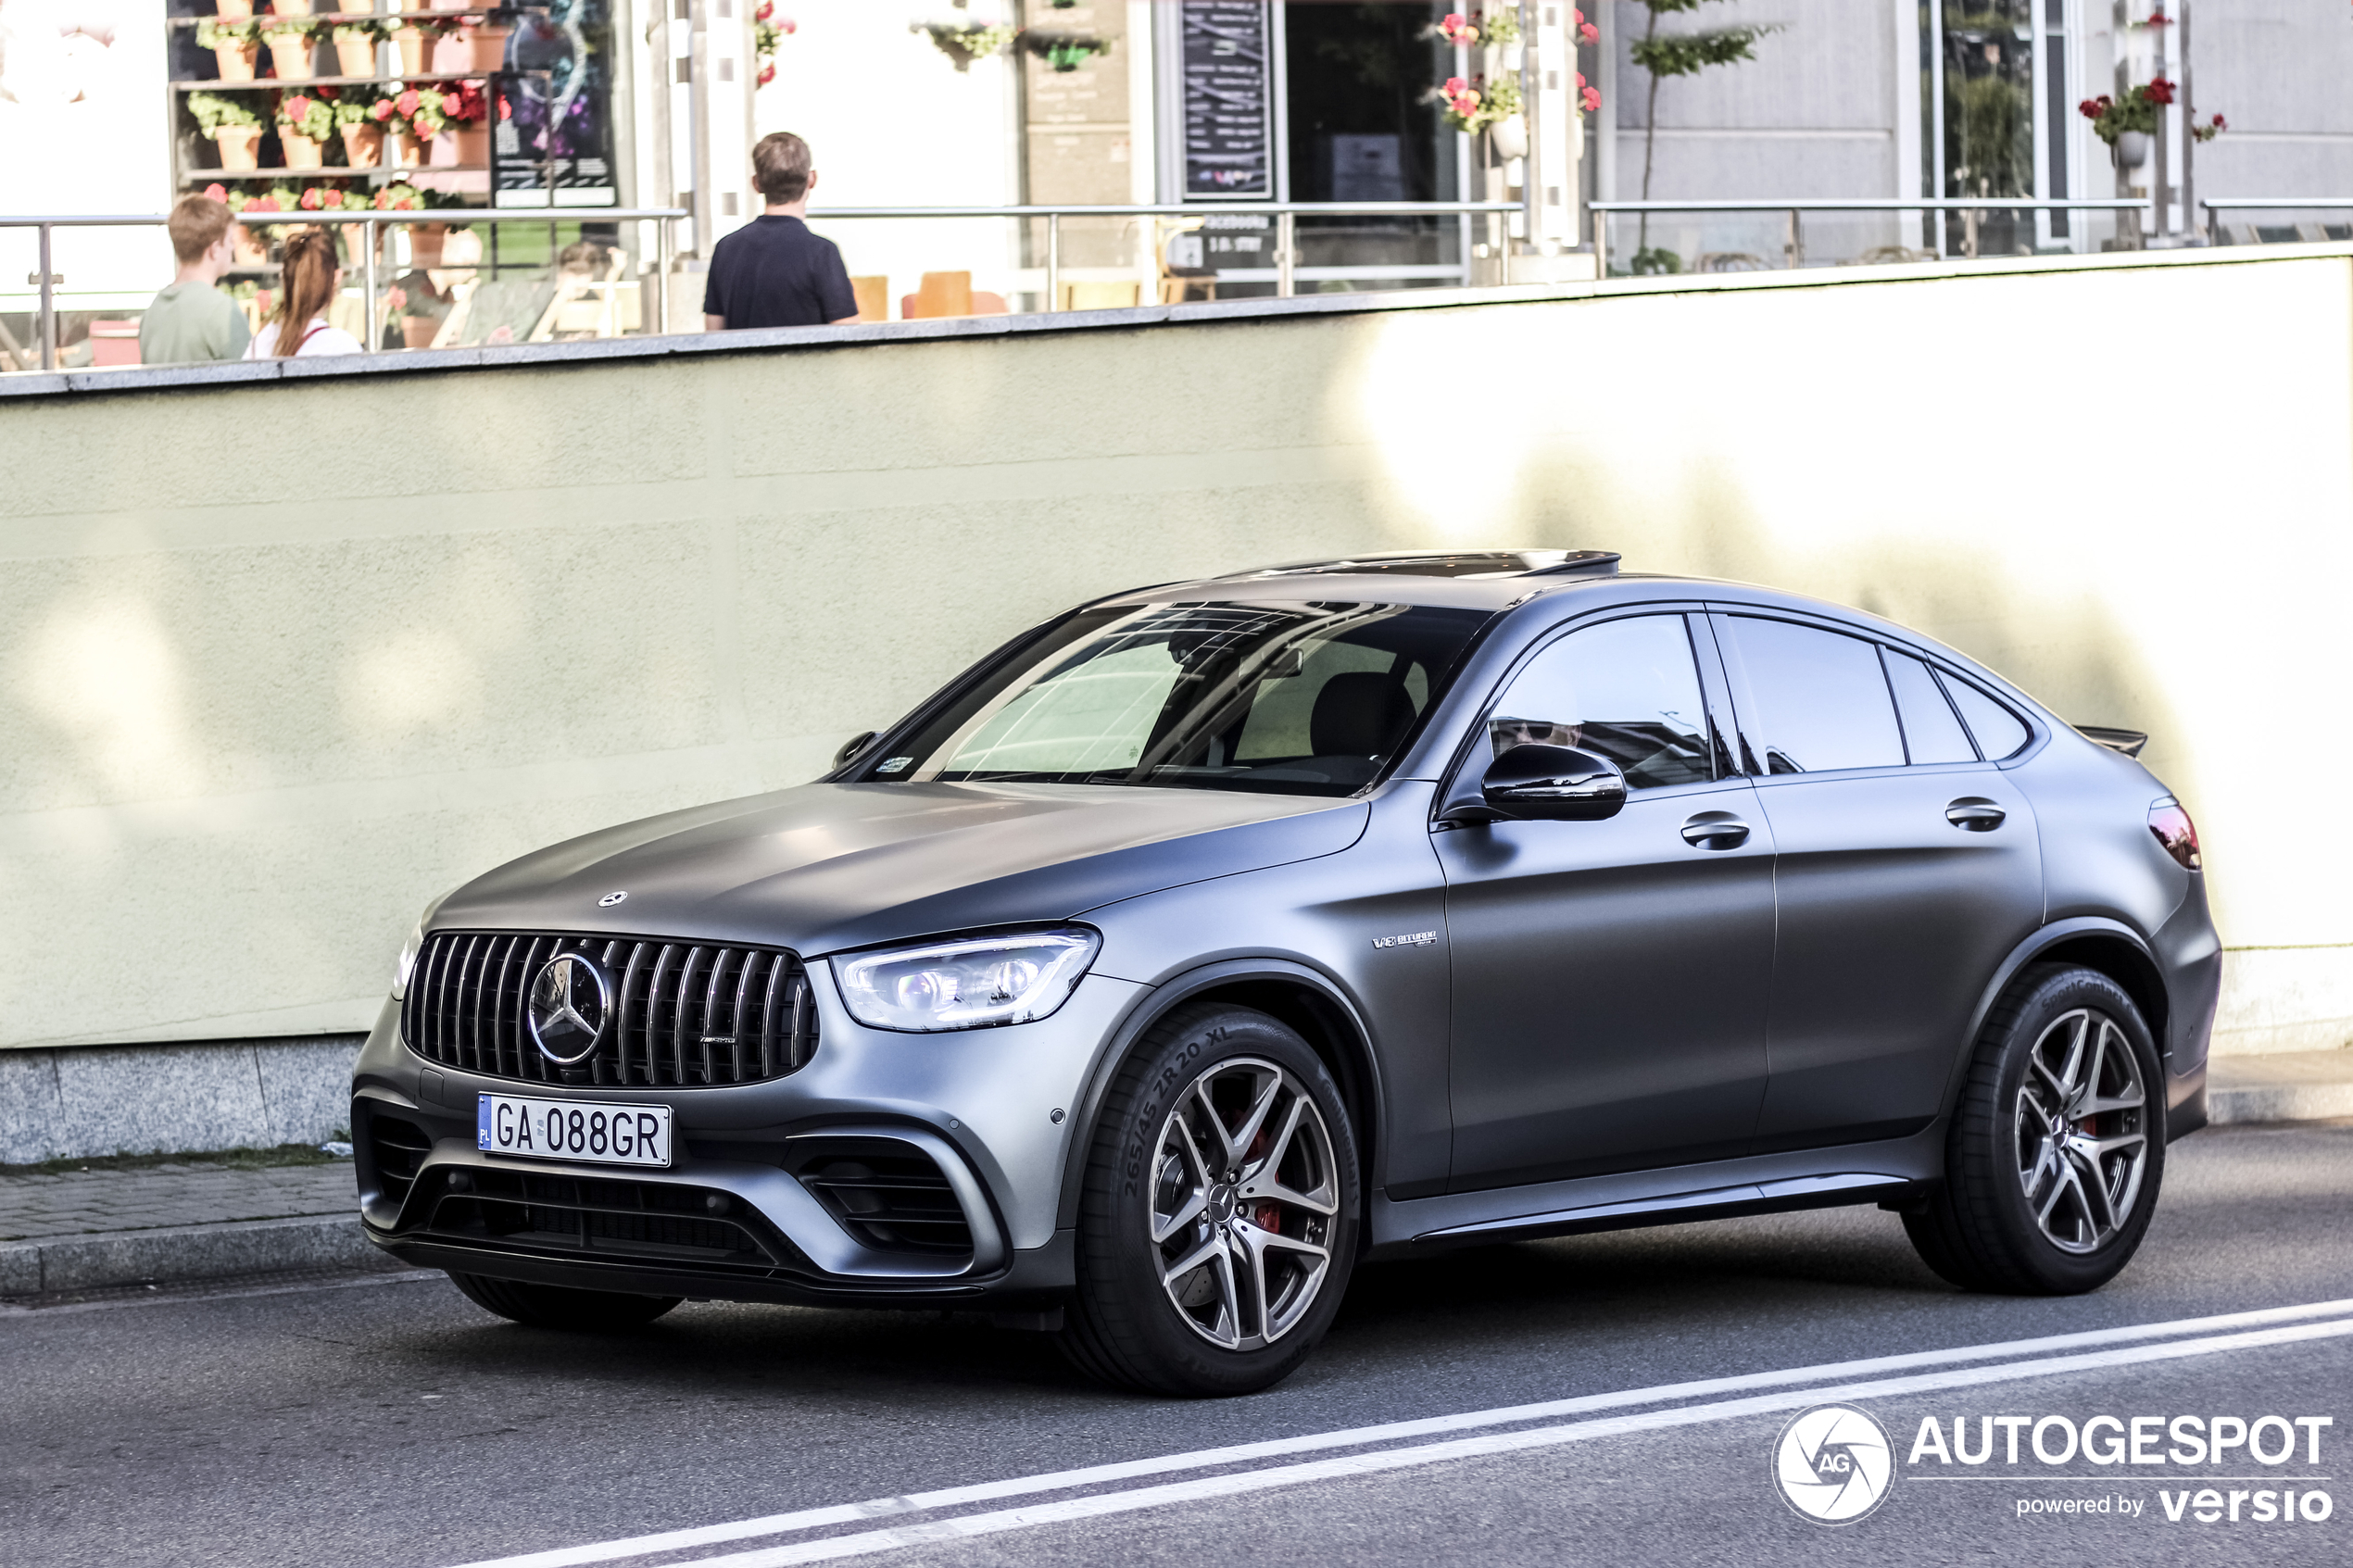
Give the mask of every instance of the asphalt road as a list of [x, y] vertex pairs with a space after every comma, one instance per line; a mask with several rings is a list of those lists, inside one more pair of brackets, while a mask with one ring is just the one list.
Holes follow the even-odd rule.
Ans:
[[[433, 1275], [401, 1274], [361, 1284], [0, 1316], [0, 1562], [16, 1565], [288, 1563], [433, 1568], [853, 1503], [836, 1517], [573, 1558], [647, 1564], [849, 1560], [874, 1564], [1536, 1563], [2347, 1563], [2353, 1550], [2353, 1126], [2212, 1129], [2175, 1147], [2161, 1210], [2136, 1263], [2098, 1295], [2053, 1300], [1966, 1297], [1916, 1263], [1894, 1218], [1869, 1208], [1526, 1244], [1360, 1272], [1336, 1329], [1303, 1373], [1267, 1395], [1220, 1403], [1157, 1402], [1099, 1390], [1067, 1372], [1047, 1339], [926, 1316], [692, 1304], [627, 1338], [583, 1340], [500, 1323]], [[1864, 1411], [1892, 1445], [1873, 1486], [1873, 1441], [1856, 1427], [1796, 1434], [1803, 1463], [1864, 1475], [1877, 1511], [1835, 1528], [1803, 1518], [1774, 1480], [1785, 1426], [1831, 1403]], [[2255, 1448], [2183, 1464], [2171, 1424], [2144, 1426], [2145, 1463], [2043, 1462], [2084, 1432], [2115, 1440], [2134, 1416], [2257, 1428]], [[1282, 1452], [1214, 1455], [915, 1509], [907, 1494], [1336, 1433]], [[2319, 1312], [1953, 1356], [1967, 1348], [2332, 1302]], [[1913, 1455], [1928, 1418], [1944, 1443], [1996, 1444], [1982, 1464]], [[2326, 1496], [2328, 1518], [2279, 1522], [2277, 1492]], [[1986, 1419], [2026, 1416], [2015, 1463]], [[1401, 1434], [1354, 1429], [1453, 1415], [1474, 1419]], [[1499, 1418], [1475, 1413], [1564, 1399], [1582, 1406]], [[1758, 1376], [1907, 1355], [1908, 1364]]]

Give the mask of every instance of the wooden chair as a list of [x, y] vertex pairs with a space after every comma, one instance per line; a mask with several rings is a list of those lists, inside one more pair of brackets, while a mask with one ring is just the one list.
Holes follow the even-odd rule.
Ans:
[[902, 299], [902, 318], [910, 320], [962, 317], [973, 314], [973, 295], [970, 271], [942, 271], [924, 273], [918, 292]]
[[1141, 285], [1138, 281], [1065, 282], [1060, 284], [1057, 308], [1063, 311], [1125, 308], [1135, 308], [1139, 303]]
[[854, 276], [850, 279], [857, 306], [856, 319], [859, 322], [889, 320], [889, 279], [883, 275]]

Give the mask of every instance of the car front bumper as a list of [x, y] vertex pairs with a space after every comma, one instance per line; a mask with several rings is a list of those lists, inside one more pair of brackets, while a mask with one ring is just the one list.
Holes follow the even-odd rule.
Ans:
[[[799, 1073], [750, 1085], [659, 1088], [564, 1087], [465, 1072], [419, 1057], [400, 1040], [399, 1005], [387, 1002], [355, 1070], [352, 1118], [364, 1227], [377, 1246], [418, 1265], [560, 1286], [695, 1298], [836, 1304], [966, 1304], [1017, 1311], [1049, 1306], [1072, 1284], [1070, 1235], [1056, 1219], [1083, 1095], [1105, 1047], [1144, 987], [1090, 974], [1051, 1017], [1024, 1025], [927, 1035], [864, 1029], [846, 1013], [824, 962], [810, 965], [820, 1025], [818, 1051]], [[476, 1147], [477, 1096], [504, 1092], [606, 1105], [667, 1105], [673, 1112], [673, 1165], [662, 1170], [494, 1155]]]

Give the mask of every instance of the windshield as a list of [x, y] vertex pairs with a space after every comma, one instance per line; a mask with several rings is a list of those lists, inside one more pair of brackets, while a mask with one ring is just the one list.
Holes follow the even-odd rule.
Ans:
[[1079, 612], [1010, 659], [859, 776], [870, 781], [1014, 782], [1186, 787], [1344, 797], [1372, 781], [1415, 728], [1475, 633], [1491, 616], [1487, 610], [1369, 603], [1215, 602], [1105, 608]]

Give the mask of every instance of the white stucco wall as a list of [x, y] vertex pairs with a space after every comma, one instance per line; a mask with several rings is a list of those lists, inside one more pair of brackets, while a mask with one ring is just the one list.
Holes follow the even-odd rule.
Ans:
[[[1556, 298], [1169, 324], [45, 399], [0, 403], [0, 1046], [310, 1034], [365, 1027], [417, 908], [445, 886], [528, 847], [635, 815], [809, 778], [847, 734], [887, 721], [954, 669], [1028, 621], [1117, 587], [1327, 552], [1448, 543], [1615, 547], [1636, 568], [1755, 579], [1858, 604], [1922, 628], [1986, 660], [2074, 719], [2151, 730], [2148, 759], [2197, 813], [2224, 937], [2265, 980], [2225, 1021], [2240, 1048], [2344, 1039], [2353, 851], [2290, 807], [2353, 760], [2339, 707], [2342, 588], [2353, 558], [2353, 252], [2338, 247], [2246, 261], [2189, 256], [2092, 263], [1989, 263], [1945, 278], [1858, 273], [1571, 290]], [[2116, 431], [2105, 456], [2046, 436], [2091, 418]], [[2151, 320], [2169, 323], [2168, 348], [2147, 370], [2127, 351]]]

